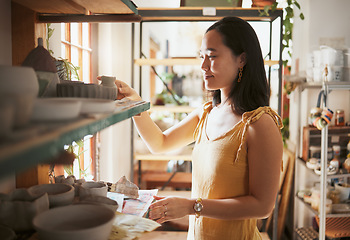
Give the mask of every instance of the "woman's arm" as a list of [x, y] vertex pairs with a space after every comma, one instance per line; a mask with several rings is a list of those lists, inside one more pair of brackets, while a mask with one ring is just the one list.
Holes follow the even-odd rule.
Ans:
[[[139, 133], [151, 152], [156, 153], [164, 152], [176, 149], [177, 148], [185, 146], [193, 142], [193, 136], [194, 130], [199, 120], [200, 109], [196, 109], [191, 113], [184, 119], [179, 123], [174, 126], [163, 132], [159, 128], [153, 121], [147, 112], [143, 112], [138, 116], [134, 116], [133, 119], [136, 127]], [[116, 80], [116, 84], [118, 88], [119, 92], [118, 97], [120, 99], [126, 97], [132, 100], [136, 100], [137, 101], [142, 100], [135, 90], [131, 88], [125, 83], [119, 80]]]
[[[249, 171], [249, 187], [250, 191], [248, 195], [244, 196], [227, 199], [203, 199], [203, 209], [201, 215], [208, 217], [220, 219], [234, 219], [263, 218], [268, 217], [271, 213], [274, 205], [278, 190], [282, 159], [283, 149], [282, 139], [279, 130], [276, 126], [271, 117], [265, 114], [248, 128], [247, 137], [247, 144]], [[194, 214], [193, 205], [196, 199], [176, 198], [164, 198], [153, 204], [150, 215], [152, 219], [158, 219], [160, 223], [175, 218], [179, 218], [189, 214]], [[167, 204], [167, 215], [164, 219], [164, 204]], [[176, 207], [181, 205], [183, 207]]]

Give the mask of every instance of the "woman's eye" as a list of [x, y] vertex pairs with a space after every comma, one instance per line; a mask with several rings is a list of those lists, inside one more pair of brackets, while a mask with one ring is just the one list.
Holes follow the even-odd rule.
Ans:
[[212, 55], [207, 57], [209, 57], [209, 59], [212, 59], [216, 57], [217, 56]]

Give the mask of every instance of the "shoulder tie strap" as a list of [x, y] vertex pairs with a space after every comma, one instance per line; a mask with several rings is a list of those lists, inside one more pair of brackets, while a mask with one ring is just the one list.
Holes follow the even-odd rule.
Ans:
[[208, 114], [212, 108], [212, 102], [210, 101], [211, 102], [206, 102], [203, 106], [203, 113], [195, 129], [194, 134], [194, 140], [197, 141], [198, 141], [200, 136], [200, 132], [202, 132], [203, 126]]
[[[275, 123], [278, 128], [281, 129], [283, 128], [283, 124], [281, 119], [279, 115], [273, 110], [270, 107], [266, 106], [264, 107], [260, 107], [257, 109], [249, 112], [245, 112], [242, 116], [242, 122], [244, 123], [244, 127], [243, 129], [239, 147], [237, 153], [236, 157], [234, 161], [235, 162], [237, 161], [241, 153], [244, 144], [246, 139], [246, 133], [248, 128], [251, 123], [253, 123], [259, 119], [265, 113], [269, 114], [271, 116]], [[282, 172], [283, 170], [283, 164], [282, 166]]]

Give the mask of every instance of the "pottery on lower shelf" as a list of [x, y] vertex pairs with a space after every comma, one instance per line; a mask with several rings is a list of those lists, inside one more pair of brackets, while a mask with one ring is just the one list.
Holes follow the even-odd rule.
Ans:
[[32, 221], [36, 215], [45, 211], [49, 210], [49, 201], [48, 196], [49, 195], [45, 194], [38, 196], [31, 193], [26, 189], [16, 189], [9, 194], [0, 194], [0, 224], [8, 227], [18, 232], [23, 231], [28, 231], [33, 229]]
[[106, 184], [102, 182], [97, 182], [89, 181], [81, 184], [81, 185], [79, 188], [79, 196], [80, 198], [84, 198], [90, 196], [105, 196], [106, 198], [107, 194], [108, 188]]
[[106, 207], [102, 206], [86, 204], [79, 204], [73, 205], [51, 209], [35, 217], [33, 224], [38, 233], [39, 240], [74, 240], [78, 239], [87, 240], [107, 240], [110, 235], [115, 214], [114, 211]]
[[30, 187], [28, 190], [31, 194], [38, 196], [42, 195], [46, 193], [48, 194], [50, 208], [72, 204], [74, 199], [75, 194], [73, 186], [66, 184], [62, 183], [59, 183], [55, 184], [41, 184]]

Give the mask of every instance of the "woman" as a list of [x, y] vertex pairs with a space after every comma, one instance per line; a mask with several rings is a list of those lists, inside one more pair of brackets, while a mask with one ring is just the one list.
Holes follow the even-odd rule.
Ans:
[[[234, 17], [226, 17], [212, 25], [206, 32], [202, 41], [200, 53], [202, 60], [201, 67], [206, 89], [213, 92], [213, 99], [194, 111], [178, 124], [162, 133], [146, 112], [134, 118], [135, 124], [142, 138], [152, 152], [163, 152], [187, 145], [195, 141], [192, 163], [192, 198], [168, 197], [154, 197], [157, 201], [150, 206], [150, 218], [162, 223], [169, 220], [191, 215], [188, 239], [212, 240], [225, 239], [261, 239], [255, 220], [268, 217], [272, 211], [278, 190], [283, 148], [281, 135], [279, 130], [282, 126], [280, 117], [269, 107], [269, 88], [266, 78], [260, 46], [256, 34], [250, 25], [244, 20]], [[134, 90], [121, 81], [116, 81], [120, 93], [125, 97], [135, 100], [141, 99]]]

